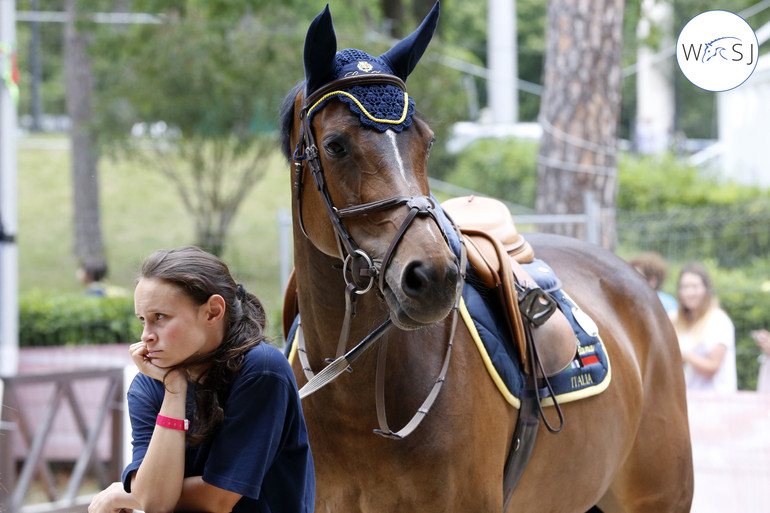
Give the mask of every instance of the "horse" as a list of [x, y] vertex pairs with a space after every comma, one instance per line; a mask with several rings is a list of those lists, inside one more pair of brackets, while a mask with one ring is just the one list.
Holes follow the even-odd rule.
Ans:
[[[469, 278], [464, 253], [452, 247], [457, 234], [441, 226], [442, 210], [430, 193], [426, 167], [434, 135], [406, 92], [405, 81], [421, 57], [436, 28], [438, 2], [416, 30], [377, 58], [354, 48], [337, 52], [329, 5], [310, 23], [304, 49], [305, 80], [289, 91], [280, 109], [281, 144], [291, 168], [294, 268], [284, 304], [284, 333], [299, 313], [291, 360], [298, 384], [303, 388], [338, 362], [344, 364], [331, 380], [302, 400], [316, 471], [316, 512], [586, 512], [689, 512], [693, 487], [692, 460], [681, 358], [673, 329], [656, 296], [638, 272], [616, 255], [586, 242], [555, 235], [533, 233], [526, 235], [537, 256], [554, 268], [565, 290], [595, 322], [612, 361], [612, 380], [601, 394], [560, 405], [565, 424], [558, 434], [549, 433], [544, 423], [537, 424], [537, 442], [512, 494], [504, 496], [506, 458], [515, 450], [514, 435], [520, 411], [504, 398], [490, 376], [468, 328], [457, 320], [458, 297]], [[365, 349], [351, 349], [352, 342], [369, 341]], [[553, 424], [556, 406], [543, 408]]]

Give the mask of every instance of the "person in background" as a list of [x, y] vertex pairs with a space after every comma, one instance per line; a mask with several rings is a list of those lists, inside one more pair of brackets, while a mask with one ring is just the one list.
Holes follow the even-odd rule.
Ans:
[[144, 263], [134, 292], [135, 312], [143, 327], [140, 341], [130, 346], [131, 358], [139, 371], [126, 394], [132, 429], [133, 459], [124, 470], [121, 483], [115, 483], [95, 496], [88, 509], [89, 513], [103, 513], [131, 510], [150, 512], [172, 511], [309, 513], [314, 510], [315, 482], [313, 462], [297, 387], [292, 369], [280, 350], [268, 343], [265, 336], [265, 312], [259, 299], [234, 281], [226, 265], [218, 258], [198, 248], [190, 246], [154, 252]]
[[663, 305], [666, 312], [670, 314], [678, 308], [677, 301], [672, 295], [662, 291], [661, 288], [666, 278], [668, 272], [666, 263], [662, 256], [655, 252], [644, 252], [633, 259], [629, 262], [634, 268], [644, 276], [651, 288], [656, 291], [660, 300]]
[[758, 375], [757, 390], [759, 392], [770, 393], [770, 331], [763, 329], [751, 331], [752, 337], [763, 353], [759, 356], [760, 366]]
[[737, 390], [737, 378], [735, 348], [735, 331], [734, 326], [728, 315], [719, 306], [711, 279], [706, 269], [698, 263], [690, 263], [681, 270], [678, 281], [678, 309], [670, 315], [678, 337], [684, 366], [687, 389], [729, 392]]
[[85, 291], [86, 295], [91, 295], [103, 297], [107, 295], [104, 285], [100, 282], [107, 276], [107, 263], [102, 259], [84, 259], [81, 263], [76, 272], [76, 277], [85, 287]]
[[90, 258], [82, 261], [76, 272], [77, 279], [85, 286], [85, 294], [89, 296], [104, 297], [124, 297], [129, 295], [128, 291], [120, 287], [108, 284], [105, 280], [108, 272], [108, 267], [104, 259], [98, 258]]

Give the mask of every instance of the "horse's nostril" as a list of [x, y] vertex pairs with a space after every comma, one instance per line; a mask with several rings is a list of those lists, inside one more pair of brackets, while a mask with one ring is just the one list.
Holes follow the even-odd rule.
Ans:
[[435, 271], [432, 267], [424, 265], [422, 262], [416, 261], [407, 265], [402, 277], [402, 288], [404, 293], [413, 297], [422, 295], [430, 286], [431, 281], [435, 281]]

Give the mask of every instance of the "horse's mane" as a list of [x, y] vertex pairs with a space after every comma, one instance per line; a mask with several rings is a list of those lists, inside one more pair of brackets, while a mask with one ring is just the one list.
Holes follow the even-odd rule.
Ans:
[[286, 96], [281, 103], [279, 110], [279, 120], [280, 140], [281, 150], [288, 161], [292, 159], [293, 150], [290, 146], [290, 140], [293, 127], [293, 123], [295, 115], [294, 110], [294, 105], [296, 97], [304, 86], [306, 82], [302, 81], [295, 86]]

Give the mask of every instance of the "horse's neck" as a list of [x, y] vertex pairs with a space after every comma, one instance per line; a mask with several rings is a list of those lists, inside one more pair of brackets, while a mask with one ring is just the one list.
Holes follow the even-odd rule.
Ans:
[[[345, 285], [341, 268], [342, 262], [319, 251], [304, 237], [295, 237], [295, 268], [297, 283], [299, 307], [303, 331], [308, 342], [308, 353], [315, 359], [334, 357], [340, 333], [346, 314]], [[348, 350], [365, 336], [388, 315], [383, 303], [377, 298], [375, 290], [355, 298], [356, 315], [352, 322]]]

